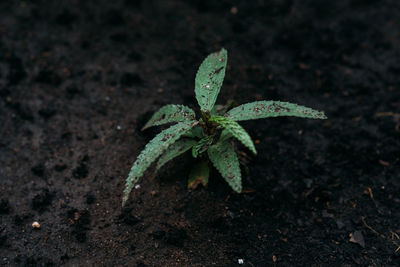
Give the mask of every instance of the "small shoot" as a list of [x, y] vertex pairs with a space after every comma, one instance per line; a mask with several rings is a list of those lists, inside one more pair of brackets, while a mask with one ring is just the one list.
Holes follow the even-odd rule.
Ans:
[[128, 176], [123, 194], [122, 205], [125, 205], [134, 186], [153, 162], [157, 161], [156, 169], [158, 170], [171, 160], [190, 150], [198, 162], [192, 169], [189, 175], [188, 188], [193, 190], [201, 183], [204, 187], [208, 184], [210, 169], [210, 162], [217, 169], [223, 178], [236, 193], [242, 192], [242, 180], [240, 166], [238, 157], [230, 139], [235, 138], [256, 155], [257, 153], [255, 146], [250, 136], [236, 121], [261, 119], [271, 117], [290, 116], [315, 119], [326, 119], [324, 112], [291, 103], [278, 101], [258, 101], [240, 105], [236, 107], [231, 103], [224, 106], [215, 104], [224, 80], [228, 56], [226, 50], [222, 48], [219, 52], [211, 53], [201, 64], [195, 77], [195, 96], [200, 108], [201, 117], [197, 119], [194, 111], [189, 107], [182, 105], [166, 105], [159, 109], [145, 125], [142, 130], [155, 126], [166, 124], [175, 124], [162, 131], [147, 144], [134, 163]]
[[192, 189], [192, 190], [196, 189], [201, 183], [204, 187], [208, 184], [209, 175], [210, 169], [209, 171], [209, 166], [207, 161], [204, 160], [199, 163], [196, 164], [191, 170], [189, 175], [188, 184], [188, 189]]

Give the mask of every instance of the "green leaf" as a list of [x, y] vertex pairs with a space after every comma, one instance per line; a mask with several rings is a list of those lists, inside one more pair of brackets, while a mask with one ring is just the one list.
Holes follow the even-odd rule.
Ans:
[[223, 130], [222, 131], [219, 139], [219, 143], [220, 142], [227, 140], [232, 137], [234, 136], [226, 129], [225, 129]]
[[224, 79], [227, 61], [227, 51], [223, 48], [218, 52], [212, 53], [204, 60], [200, 66], [196, 75], [195, 82], [195, 90], [196, 98], [200, 107], [202, 111], [207, 112], [211, 111], [215, 103]]
[[162, 156], [158, 160], [156, 169], [158, 170], [169, 161], [178, 156], [184, 153], [188, 150], [194, 145], [196, 144], [196, 141], [191, 139], [180, 139], [170, 146]]
[[214, 106], [210, 113], [211, 116], [222, 115], [224, 115], [227, 109], [227, 106], [221, 105], [214, 105]]
[[204, 186], [208, 185], [209, 175], [209, 167], [207, 162], [206, 161], [202, 161], [194, 166], [191, 171], [189, 175], [188, 186], [189, 189], [196, 189], [197, 187], [200, 183]]
[[291, 116], [307, 118], [320, 119], [326, 119], [324, 112], [319, 111], [299, 105], [286, 102], [274, 101], [257, 101], [250, 103], [244, 104], [232, 109], [225, 114], [225, 117], [235, 121], [249, 120], [265, 118], [270, 117], [287, 116]]
[[251, 138], [245, 130], [236, 122], [227, 118], [220, 116], [215, 116], [210, 118], [209, 122], [214, 122], [222, 126], [231, 134], [241, 142], [247, 147], [255, 154], [257, 154], [255, 147]]
[[194, 121], [195, 119], [195, 114], [193, 110], [186, 106], [182, 105], [177, 105], [169, 104], [171, 105], [166, 105], [161, 108], [155, 113], [153, 115], [151, 118], [142, 129], [143, 130], [153, 126], [161, 125], [163, 124], [175, 122], [190, 121]]
[[223, 142], [218, 142], [217, 144], [210, 146], [208, 150], [208, 154], [209, 158], [215, 167], [221, 174], [222, 176], [231, 187], [235, 191], [239, 193], [242, 191], [242, 184], [241, 173], [238, 158], [232, 146], [229, 142], [225, 141]]
[[184, 137], [195, 138], [202, 138], [204, 136], [202, 127], [198, 126], [196, 127], [194, 127], [184, 135]]
[[196, 145], [193, 146], [192, 151], [192, 156], [195, 158], [197, 158], [198, 154], [199, 154], [205, 151], [205, 150], [203, 147], [207, 146], [211, 144], [213, 140], [213, 136], [209, 135], [211, 136], [206, 136], [199, 140]]
[[163, 131], [156, 136], [146, 145], [144, 149], [137, 158], [132, 167], [128, 176], [123, 194], [122, 206], [124, 206], [134, 185], [143, 174], [145, 171], [151, 164], [154, 161], [171, 145], [176, 141], [184, 134], [197, 124], [199, 122], [194, 122], [190, 123], [186, 122], [181, 122], [175, 125], [174, 125]]
[[211, 116], [218, 116], [216, 115], [222, 116], [230, 109], [233, 107], [237, 106], [236, 102], [231, 100], [226, 104], [224, 105], [214, 105], [214, 106], [210, 113]]

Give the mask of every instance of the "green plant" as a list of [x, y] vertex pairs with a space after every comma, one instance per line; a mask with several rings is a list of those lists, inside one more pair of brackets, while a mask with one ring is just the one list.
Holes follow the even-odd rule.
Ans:
[[242, 189], [241, 173], [237, 155], [229, 139], [234, 137], [255, 154], [257, 153], [251, 137], [236, 121], [240, 121], [282, 116], [292, 116], [317, 119], [326, 119], [325, 113], [287, 102], [273, 101], [258, 101], [237, 106], [233, 108], [229, 105], [225, 106], [215, 105], [216, 100], [224, 79], [227, 61], [227, 52], [224, 48], [219, 51], [209, 55], [201, 64], [195, 77], [195, 95], [201, 111], [201, 118], [197, 121], [194, 110], [182, 105], [166, 105], [154, 114], [142, 130], [154, 126], [170, 123], [176, 123], [160, 133], [149, 142], [133, 164], [126, 182], [122, 205], [124, 206], [134, 185], [152, 163], [158, 159], [157, 170], [170, 160], [191, 149], [193, 157], [200, 158], [200, 162], [193, 168], [189, 176], [189, 187], [194, 187], [200, 183], [207, 185], [209, 173], [208, 161], [211, 162], [234, 191], [240, 193]]

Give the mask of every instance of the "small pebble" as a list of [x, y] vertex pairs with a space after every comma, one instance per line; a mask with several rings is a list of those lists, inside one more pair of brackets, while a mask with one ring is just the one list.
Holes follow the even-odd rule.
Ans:
[[136, 189], [140, 189], [141, 187], [139, 184], [137, 186], [136, 184], [134, 188]]
[[236, 15], [238, 12], [238, 8], [235, 6], [231, 7], [231, 8], [230, 12], [234, 15]]
[[238, 259], [238, 264], [242, 265], [243, 263], [244, 265], [244, 260], [242, 259]]
[[117, 127], [117, 130], [121, 130], [121, 126], [119, 124]]
[[40, 227], [40, 226], [39, 222], [36, 221], [32, 223], [32, 228], [37, 229], [41, 228]]

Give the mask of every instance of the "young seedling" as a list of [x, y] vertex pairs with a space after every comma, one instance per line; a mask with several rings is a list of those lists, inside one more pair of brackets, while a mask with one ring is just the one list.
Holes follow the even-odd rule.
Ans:
[[170, 123], [176, 123], [158, 134], [147, 144], [134, 163], [127, 178], [122, 203], [124, 207], [133, 187], [149, 166], [158, 159], [156, 169], [160, 169], [165, 163], [191, 149], [193, 158], [200, 158], [199, 162], [192, 170], [189, 176], [189, 187], [194, 188], [200, 183], [206, 186], [209, 176], [209, 162], [211, 162], [234, 191], [240, 193], [243, 189], [238, 157], [232, 145], [231, 138], [236, 138], [253, 153], [258, 153], [250, 136], [236, 121], [260, 119], [269, 117], [288, 116], [317, 119], [327, 119], [323, 112], [295, 104], [277, 101], [258, 101], [237, 106], [233, 108], [229, 105], [225, 106], [215, 105], [216, 100], [224, 79], [227, 62], [227, 52], [224, 48], [219, 51], [209, 55], [201, 64], [195, 77], [195, 95], [201, 111], [201, 119], [196, 119], [195, 112], [189, 107], [182, 105], [165, 105], [151, 117], [142, 130], [155, 126]]

